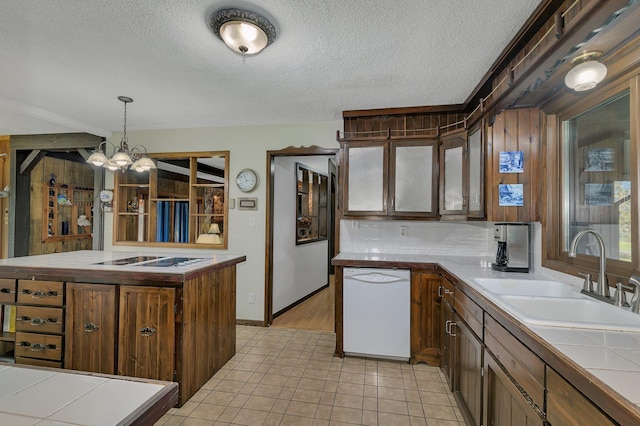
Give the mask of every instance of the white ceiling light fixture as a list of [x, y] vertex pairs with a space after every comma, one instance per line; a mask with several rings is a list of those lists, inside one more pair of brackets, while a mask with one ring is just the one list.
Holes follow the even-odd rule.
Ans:
[[212, 15], [210, 25], [216, 36], [222, 40], [230, 49], [242, 55], [250, 55], [257, 54], [274, 41], [276, 37], [275, 27], [265, 18], [257, 13], [241, 9], [233, 8], [219, 10]]
[[[102, 166], [112, 171], [120, 170], [123, 172], [130, 168], [139, 172], [142, 172], [157, 168], [155, 164], [148, 156], [146, 148], [141, 145], [137, 145], [130, 149], [128, 146], [128, 139], [126, 135], [127, 125], [127, 104], [133, 102], [132, 98], [125, 96], [119, 96], [117, 99], [124, 103], [124, 117], [123, 136], [119, 148], [109, 142], [103, 141], [86, 161], [98, 167]], [[112, 147], [112, 154], [109, 158], [106, 154], [107, 143]]]
[[569, 71], [565, 77], [565, 82], [566, 86], [576, 91], [585, 91], [593, 88], [603, 81], [607, 74], [607, 67], [595, 59], [601, 56], [601, 52], [596, 51], [594, 52], [585, 52], [572, 60], [573, 68]]

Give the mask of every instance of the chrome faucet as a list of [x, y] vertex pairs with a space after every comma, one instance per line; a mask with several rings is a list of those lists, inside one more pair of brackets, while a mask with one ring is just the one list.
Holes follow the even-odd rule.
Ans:
[[596, 231], [592, 229], [585, 229], [578, 232], [571, 241], [570, 248], [568, 256], [574, 258], [576, 257], [577, 244], [581, 237], [587, 234], [592, 234], [597, 240], [599, 248], [599, 270], [598, 279], [595, 291], [597, 295], [608, 299], [610, 295], [608, 283], [606, 275], [606, 252], [604, 242], [600, 234]]
[[631, 311], [636, 313], [640, 313], [640, 277], [636, 276], [631, 276], [629, 280], [629, 284], [633, 286], [632, 287], [634, 292], [633, 297], [630, 304]]

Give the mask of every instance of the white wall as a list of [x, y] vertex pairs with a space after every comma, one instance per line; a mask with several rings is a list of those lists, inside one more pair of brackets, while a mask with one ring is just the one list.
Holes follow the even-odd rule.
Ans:
[[295, 168], [295, 163], [299, 162], [314, 170], [328, 175], [328, 156], [303, 156], [299, 157], [275, 157], [275, 175], [273, 251], [273, 312], [276, 313], [315, 291], [328, 283], [328, 240], [295, 245], [296, 233], [296, 190], [297, 184]]
[[[291, 146], [317, 146], [337, 149], [339, 145], [335, 139], [336, 131], [342, 128], [342, 121], [307, 123], [287, 125], [250, 126], [136, 131], [128, 131], [129, 145], [143, 144], [150, 152], [182, 152], [230, 150], [230, 198], [247, 196], [238, 190], [235, 184], [235, 177], [241, 169], [252, 168], [258, 172], [260, 180], [259, 188], [248, 196], [258, 197], [258, 211], [247, 211], [229, 210], [229, 239], [228, 250], [203, 250], [208, 252], [246, 255], [247, 261], [237, 266], [237, 319], [262, 321], [264, 317], [264, 310], [266, 206], [266, 187], [265, 182], [267, 178], [266, 151], [282, 149]], [[112, 246], [113, 215], [108, 213], [105, 216], [105, 250], [138, 251], [140, 247]], [[193, 252], [197, 250], [155, 249], [148, 248], [147, 250], [170, 252]], [[113, 188], [113, 175], [107, 173], [106, 188]], [[109, 141], [118, 144], [122, 134], [114, 133]], [[248, 303], [250, 293], [255, 293], [255, 304]], [[251, 218], [255, 219], [255, 227], [250, 226]]]

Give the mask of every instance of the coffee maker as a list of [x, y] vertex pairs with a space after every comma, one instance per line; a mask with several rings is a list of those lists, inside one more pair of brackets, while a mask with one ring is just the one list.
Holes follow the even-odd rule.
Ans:
[[529, 242], [530, 237], [529, 224], [523, 223], [496, 223], [494, 230], [494, 238], [498, 244], [495, 263], [492, 263], [492, 269], [505, 272], [529, 272], [530, 257]]

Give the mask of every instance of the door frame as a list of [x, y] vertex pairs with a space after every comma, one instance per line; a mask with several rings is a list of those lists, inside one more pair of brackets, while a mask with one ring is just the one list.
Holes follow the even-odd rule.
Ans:
[[[295, 147], [291, 146], [277, 151], [267, 151], [266, 162], [266, 176], [268, 176], [266, 184], [266, 203], [267, 207], [266, 216], [265, 259], [265, 295], [264, 318], [264, 326], [270, 326], [273, 321], [273, 242], [274, 208], [275, 172], [275, 158], [286, 156], [323, 156], [334, 155], [336, 160], [336, 165], [338, 165], [339, 157], [339, 148], [325, 148], [314, 145], [309, 147]], [[333, 248], [339, 247], [339, 234], [335, 226], [331, 231], [329, 238], [333, 238], [334, 243]], [[332, 216], [336, 218], [337, 210], [337, 203], [331, 209]], [[335, 253], [330, 253], [331, 258]]]

